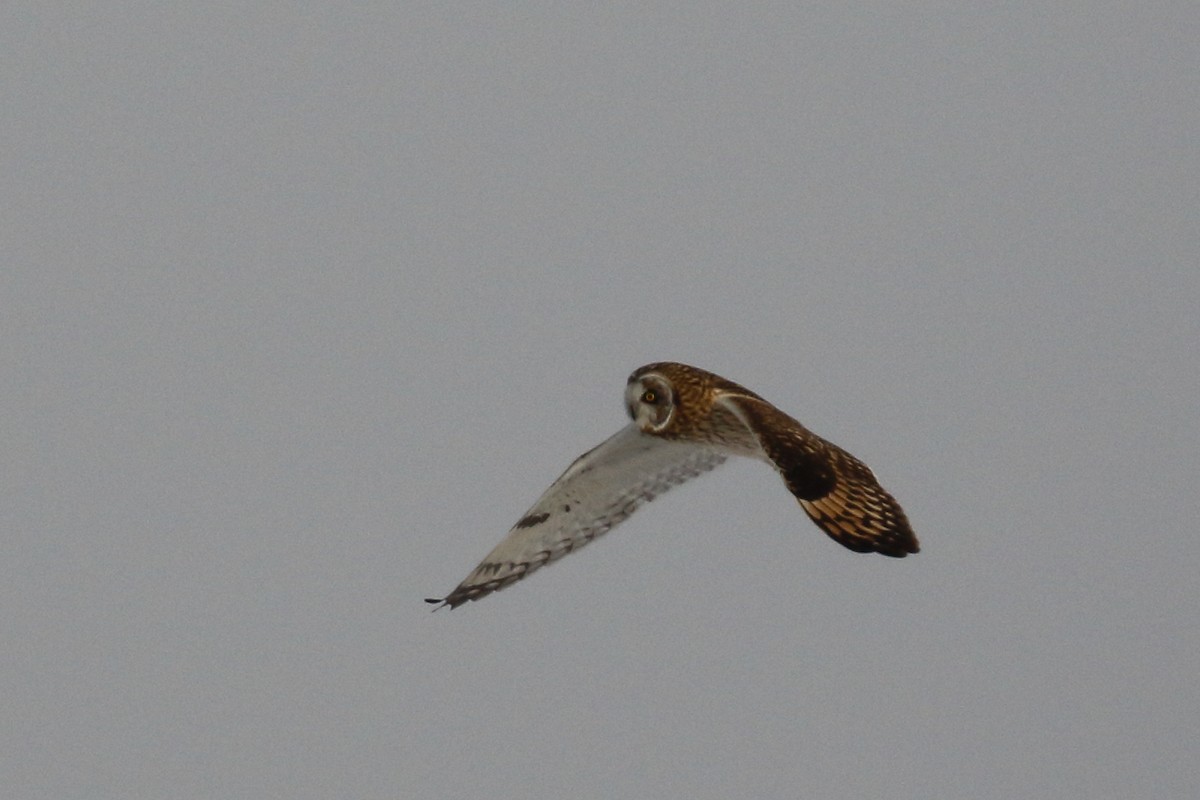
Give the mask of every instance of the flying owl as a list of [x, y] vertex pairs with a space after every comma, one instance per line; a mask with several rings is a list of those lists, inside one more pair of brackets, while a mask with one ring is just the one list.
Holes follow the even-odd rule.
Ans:
[[813, 522], [833, 539], [852, 551], [898, 557], [919, 551], [918, 543], [899, 504], [877, 481], [870, 469], [851, 454], [814, 434], [755, 393], [710, 372], [679, 363], [661, 362], [640, 367], [628, 379], [624, 398], [632, 423], [574, 461], [515, 524], [509, 533], [448, 596], [426, 601], [453, 608], [504, 588], [582, 546], [621, 523], [638, 508], [669, 489], [718, 466], [730, 455], [759, 459], [772, 465]]

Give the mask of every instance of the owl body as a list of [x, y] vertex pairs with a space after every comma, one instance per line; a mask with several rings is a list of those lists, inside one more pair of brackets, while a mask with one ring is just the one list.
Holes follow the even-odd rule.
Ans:
[[670, 488], [718, 466], [730, 456], [752, 457], [772, 465], [810, 518], [832, 538], [851, 550], [901, 557], [920, 549], [900, 505], [879, 485], [870, 469], [849, 453], [819, 437], [755, 393], [713, 373], [674, 362], [657, 362], [637, 369], [626, 382], [625, 403], [633, 423], [574, 461], [471, 574], [448, 596], [427, 601], [453, 607], [505, 587], [614, 528], [641, 506]]

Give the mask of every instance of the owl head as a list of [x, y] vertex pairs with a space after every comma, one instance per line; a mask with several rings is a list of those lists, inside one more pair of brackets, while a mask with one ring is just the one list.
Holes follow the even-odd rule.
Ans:
[[757, 444], [752, 434], [727, 410], [714, 408], [714, 400], [723, 395], [736, 394], [755, 398], [759, 397], [741, 386], [704, 370], [675, 362], [657, 362], [638, 368], [628, 379], [625, 395], [627, 409], [632, 419], [643, 433], [666, 438], [705, 441], [719, 440], [725, 446], [757, 451]]
[[626, 407], [632, 419], [645, 434], [660, 434], [670, 426], [675, 415], [677, 404], [676, 396], [670, 380], [663, 374], [652, 369], [653, 365], [638, 370], [630, 376], [625, 392]]

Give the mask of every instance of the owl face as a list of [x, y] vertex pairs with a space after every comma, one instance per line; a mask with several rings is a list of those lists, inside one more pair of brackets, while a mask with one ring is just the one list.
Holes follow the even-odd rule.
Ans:
[[677, 408], [676, 397], [671, 384], [664, 376], [653, 372], [644, 374], [635, 374], [626, 386], [625, 397], [627, 409], [632, 419], [645, 434], [660, 434], [671, 424]]

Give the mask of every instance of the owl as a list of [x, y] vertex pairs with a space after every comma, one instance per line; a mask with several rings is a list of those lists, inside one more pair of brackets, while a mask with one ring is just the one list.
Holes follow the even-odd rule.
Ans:
[[506, 587], [611, 530], [643, 505], [671, 488], [716, 467], [732, 455], [753, 458], [770, 463], [811, 520], [830, 537], [851, 551], [903, 557], [920, 549], [902, 509], [861, 460], [812, 432], [752, 391], [712, 373], [680, 363], [662, 362], [639, 367], [628, 379], [624, 400], [632, 422], [601, 444], [577, 458], [520, 519], [481, 563], [449, 595], [425, 601], [453, 608]]

